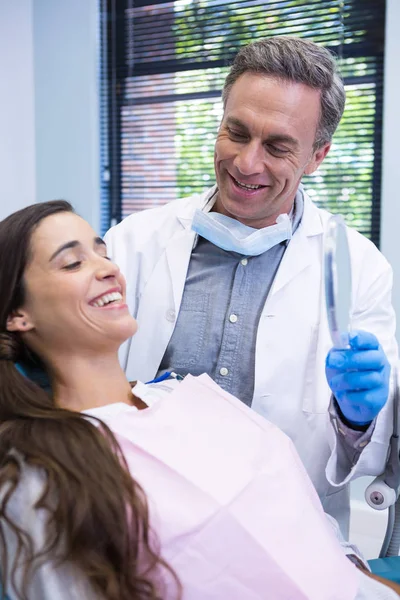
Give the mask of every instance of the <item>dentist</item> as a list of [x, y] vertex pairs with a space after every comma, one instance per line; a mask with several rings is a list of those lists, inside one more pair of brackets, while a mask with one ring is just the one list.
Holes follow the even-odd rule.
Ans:
[[301, 184], [302, 176], [314, 173], [328, 153], [345, 105], [345, 92], [332, 55], [322, 47], [299, 38], [275, 37], [248, 45], [239, 52], [226, 79], [223, 91], [224, 112], [215, 147], [216, 184], [203, 194], [181, 199], [162, 207], [132, 215], [108, 232], [106, 239], [110, 254], [127, 277], [129, 309], [139, 322], [139, 333], [122, 347], [120, 358], [129, 379], [147, 381], [170, 371], [196, 375], [206, 372], [222, 387], [274, 423], [291, 437], [317, 490], [325, 510], [337, 519], [346, 538], [348, 534], [350, 480], [358, 476], [379, 474], [384, 470], [391, 430], [389, 391], [390, 364], [396, 360], [395, 317], [391, 302], [392, 272], [388, 263], [372, 243], [353, 229], [348, 230], [354, 285], [351, 320], [353, 328], [349, 350], [332, 350], [325, 310], [323, 276], [323, 239], [330, 214], [313, 204]]

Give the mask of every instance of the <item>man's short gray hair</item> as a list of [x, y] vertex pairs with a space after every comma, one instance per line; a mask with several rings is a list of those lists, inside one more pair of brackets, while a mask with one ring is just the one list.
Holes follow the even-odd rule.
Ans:
[[289, 36], [278, 36], [260, 40], [243, 47], [236, 56], [224, 84], [222, 95], [224, 108], [233, 85], [242, 74], [250, 72], [279, 79], [285, 81], [301, 83], [321, 92], [321, 110], [313, 147], [317, 149], [330, 142], [343, 114], [345, 103], [345, 94], [343, 82], [338, 72], [334, 56], [325, 48], [307, 40]]

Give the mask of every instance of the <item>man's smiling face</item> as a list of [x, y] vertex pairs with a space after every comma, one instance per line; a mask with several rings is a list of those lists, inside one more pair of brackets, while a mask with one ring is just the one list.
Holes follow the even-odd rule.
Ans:
[[213, 210], [234, 218], [251, 227], [260, 228], [274, 224], [279, 214], [290, 212], [302, 176], [314, 172], [325, 157], [330, 147], [329, 143], [316, 150], [313, 147], [320, 115], [320, 91], [300, 83], [284, 81], [250, 72], [240, 76], [230, 90], [216, 142], [214, 162], [219, 194]]

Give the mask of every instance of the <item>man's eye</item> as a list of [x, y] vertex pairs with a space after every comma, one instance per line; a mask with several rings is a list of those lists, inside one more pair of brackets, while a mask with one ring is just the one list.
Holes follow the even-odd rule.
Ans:
[[80, 267], [82, 261], [76, 261], [74, 262], [64, 266], [63, 269], [64, 270], [72, 270], [76, 269]]
[[283, 155], [287, 153], [288, 151], [285, 149], [280, 148], [275, 146], [272, 144], [268, 144], [268, 149], [269, 149], [271, 153], [278, 155]]
[[240, 132], [230, 129], [228, 129], [229, 137], [230, 135], [231, 139], [238, 140], [244, 140], [246, 137], [244, 133]]

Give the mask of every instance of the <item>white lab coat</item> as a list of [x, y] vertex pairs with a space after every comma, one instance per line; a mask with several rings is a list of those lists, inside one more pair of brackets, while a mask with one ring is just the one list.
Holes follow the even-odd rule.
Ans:
[[[292, 438], [327, 512], [336, 518], [346, 535], [348, 527], [349, 501], [347, 484], [352, 478], [364, 475], [378, 475], [383, 471], [386, 460], [389, 440], [392, 431], [391, 406], [389, 401], [379, 415], [371, 438], [354, 465], [343, 451], [347, 440], [332, 427], [329, 416], [330, 392], [325, 375], [325, 358], [332, 345], [326, 318], [323, 276], [323, 237], [330, 214], [316, 207], [304, 193], [304, 212], [302, 220], [287, 248], [260, 317], [256, 345], [254, 394], [252, 408], [278, 426]], [[135, 336], [121, 347], [120, 359], [129, 379], [147, 381], [155, 376], [172, 334], [179, 310], [195, 235], [190, 226], [195, 208], [204, 208], [215, 188], [203, 194], [174, 201], [164, 206], [131, 215], [107, 233], [106, 240], [110, 256], [120, 267], [127, 280], [127, 296], [131, 313], [137, 318], [139, 329]], [[395, 317], [391, 302], [392, 270], [383, 256], [370, 241], [352, 229], [348, 229], [353, 277], [352, 328], [370, 331], [377, 336], [391, 362], [396, 362]]]

